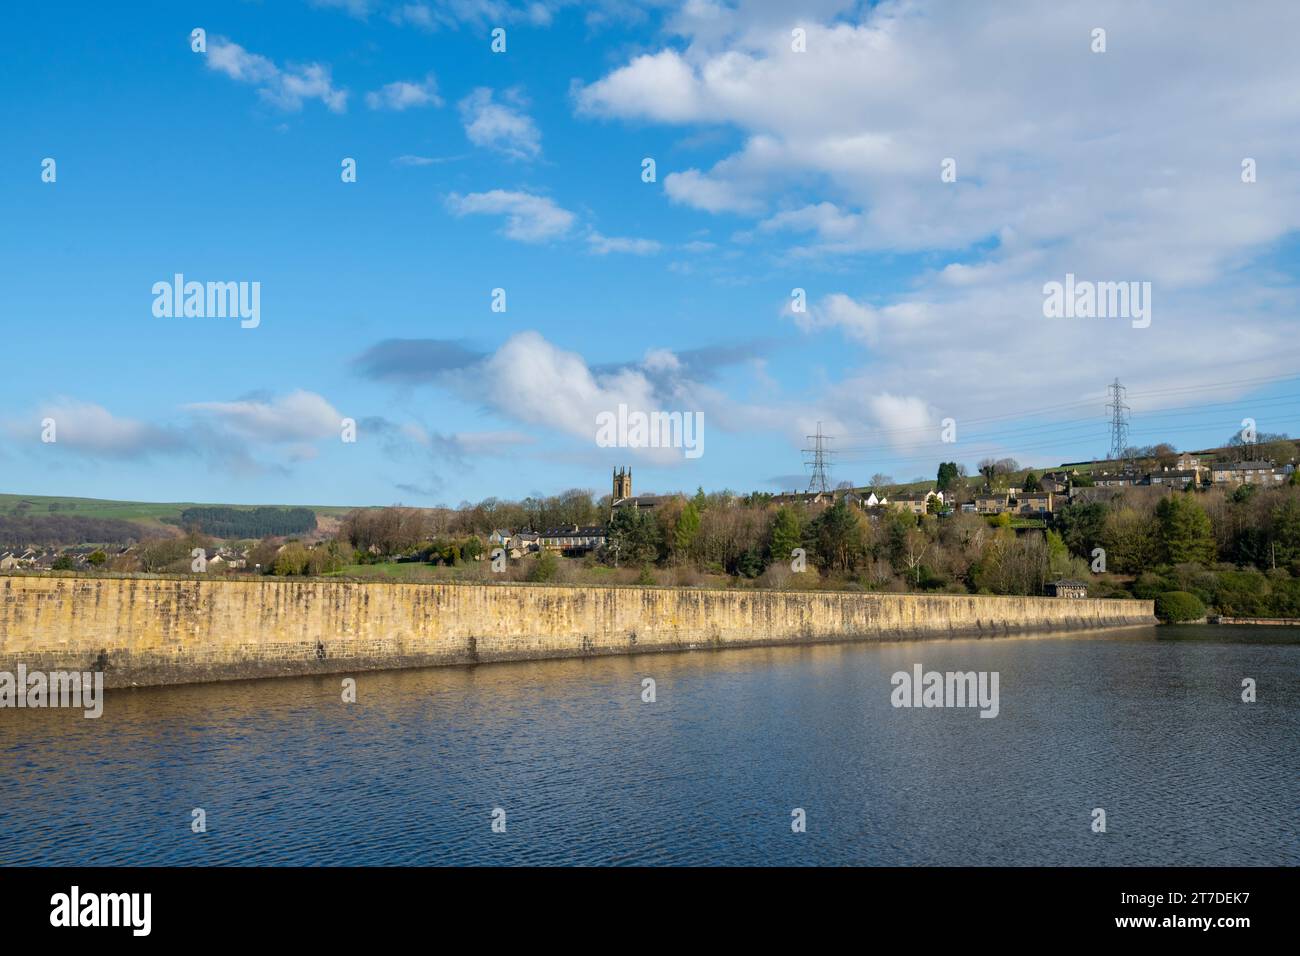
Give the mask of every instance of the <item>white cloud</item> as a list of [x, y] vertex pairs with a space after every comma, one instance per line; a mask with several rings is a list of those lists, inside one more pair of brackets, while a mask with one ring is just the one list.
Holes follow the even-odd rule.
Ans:
[[440, 107], [443, 102], [437, 93], [437, 84], [434, 76], [431, 72], [420, 82], [398, 81], [387, 84], [379, 90], [366, 93], [366, 104], [372, 110], [404, 111], [408, 109], [429, 106]]
[[[550, 429], [595, 447], [597, 414], [616, 411], [621, 403], [634, 411], [702, 411], [712, 423], [715, 394], [692, 381], [683, 362], [668, 350], [652, 349], [641, 363], [593, 369], [580, 354], [562, 349], [533, 330], [514, 335], [478, 364], [446, 375], [441, 383], [454, 391], [473, 391], [490, 411], [510, 421], [531, 427], [527, 430], [459, 434], [450, 438], [461, 452], [489, 453], [536, 437], [538, 428]], [[680, 448], [627, 449], [628, 453], [665, 465], [684, 461]], [[485, 380], [494, 383], [490, 389], [480, 387]]]
[[644, 238], [610, 237], [605, 236], [594, 230], [587, 235], [587, 239], [589, 251], [596, 255], [605, 255], [611, 253], [624, 253], [643, 256], [654, 255], [662, 251], [662, 245], [658, 241]]
[[35, 448], [41, 441], [45, 418], [53, 421], [53, 449], [69, 449], [90, 457], [113, 458], [143, 458], [155, 453], [188, 451], [189, 446], [183, 435], [175, 430], [116, 415], [100, 405], [71, 398], [61, 397], [41, 405], [36, 416], [29, 420], [9, 420], [4, 428], [15, 441], [29, 440]]
[[762, 203], [734, 183], [701, 172], [697, 169], [689, 169], [683, 172], [670, 173], [664, 180], [664, 190], [672, 201], [714, 213], [726, 212], [743, 213], [754, 213], [762, 209]]
[[311, 5], [316, 7], [341, 9], [350, 15], [359, 19], [365, 19], [376, 6], [378, 0], [310, 0]]
[[447, 198], [447, 208], [457, 216], [476, 214], [502, 215], [506, 217], [505, 236], [525, 242], [540, 242], [561, 237], [568, 233], [575, 221], [575, 216], [546, 197], [523, 192], [499, 190], [462, 195], [454, 193]]
[[329, 67], [315, 63], [295, 65], [282, 69], [266, 57], [252, 53], [223, 37], [216, 36], [209, 39], [205, 62], [208, 68], [221, 73], [238, 82], [257, 86], [259, 96], [268, 103], [282, 110], [293, 112], [301, 110], [304, 100], [318, 99], [332, 112], [341, 113], [346, 110], [347, 91], [333, 87]]
[[409, 24], [425, 30], [433, 30], [441, 25], [449, 25], [447, 21], [443, 20], [436, 16], [434, 8], [424, 3], [408, 3], [394, 7], [389, 16], [390, 20], [397, 25]]
[[[690, 45], [642, 55], [574, 93], [579, 112], [669, 123], [724, 123], [744, 132], [746, 144], [711, 170], [680, 174], [674, 198], [713, 212], [758, 212], [755, 195], [818, 190], [829, 197], [768, 221], [768, 229], [804, 228], [840, 251], [958, 248], [1004, 235], [1016, 245], [1052, 242], [1102, 265], [1130, 264], [1140, 250], [1154, 275], [1185, 283], [1207, 280], [1245, 248], [1275, 239], [1300, 223], [1300, 184], [1280, 179], [1249, 192], [1237, 176], [1243, 155], [1267, 155], [1285, 166], [1300, 156], [1289, 130], [1300, 117], [1300, 102], [1272, 92], [1300, 81], [1300, 70], [1284, 37], [1300, 27], [1300, 9], [1288, 4], [1259, 4], [1242, 16], [1210, 1], [1146, 14], [1119, 0], [1079, 7], [1021, 2], [986, 10], [963, 4], [935, 16], [936, 2], [893, 0], [866, 9], [859, 23], [808, 20], [808, 53], [791, 53], [788, 30], [771, 29], [785, 15], [761, 5], [687, 4], [673, 25]], [[1089, 52], [1090, 21], [1105, 22], [1125, 42], [1104, 55]], [[1201, 93], [1207, 82], [1236, 107], [1206, 114]], [[956, 158], [958, 183], [940, 183], [940, 161]], [[1153, 69], [1173, 80], [1196, 73], [1198, 83], [1150, 83]], [[1223, 144], [1212, 151], [1187, 149], [1193, 141]]]
[[580, 113], [599, 116], [618, 117], [636, 116], [665, 122], [682, 122], [703, 120], [708, 118], [702, 99], [706, 89], [698, 80], [694, 69], [676, 51], [664, 50], [659, 53], [638, 56], [628, 64], [589, 86], [575, 88], [576, 105]]
[[[784, 265], [815, 257], [822, 269], [799, 278], [819, 299], [798, 322], [805, 331], [836, 330], [869, 348], [868, 393], [912, 397], [944, 410], [1033, 408], [1035, 396], [1075, 398], [1118, 375], [1152, 389], [1189, 380], [1221, 380], [1225, 364], [1266, 376], [1294, 368], [1295, 276], [1275, 271], [1278, 244], [1300, 228], [1300, 180], [1281, 171], [1300, 166], [1300, 99], [1281, 92], [1300, 86], [1291, 38], [1300, 32], [1300, 6], [1277, 2], [1238, 9], [1200, 0], [1173, 9], [1108, 0], [1087, 4], [1018, 1], [991, 6], [903, 0], [861, 5], [829, 1], [804, 17], [808, 53], [791, 52], [787, 9], [781, 4], [694, 1], [673, 15], [664, 48], [640, 54], [572, 93], [579, 115], [735, 130], [742, 144], [714, 165], [672, 174], [663, 180], [668, 199], [705, 211], [759, 217], [751, 237], [796, 244], [780, 251]], [[1070, 272], [1087, 281], [1151, 281], [1154, 306], [1150, 329], [1101, 320], [1044, 320], [1041, 286]], [[826, 270], [850, 273], [858, 263], [840, 256], [871, 257], [870, 282], [824, 281]], [[1101, 23], [1109, 30], [1109, 52], [1091, 53], [1091, 29]], [[1259, 182], [1245, 185], [1239, 176], [1245, 156], [1259, 161]], [[940, 181], [941, 161], [956, 159], [957, 181]], [[873, 422], [872, 409], [858, 408], [854, 422]]]
[[[671, 397], [658, 394], [655, 386], [643, 369], [626, 367], [604, 374], [594, 373], [579, 354], [560, 349], [535, 332], [523, 332], [511, 337], [484, 363], [482, 374], [495, 385], [483, 393], [494, 410], [516, 421], [553, 428], [589, 442], [595, 441], [597, 414], [616, 411], [620, 403], [632, 410], [651, 411], [664, 408]], [[681, 460], [681, 452], [670, 449], [637, 449], [643, 456], [666, 461]]]
[[475, 145], [497, 151], [514, 158], [532, 160], [541, 154], [541, 135], [533, 120], [522, 111], [528, 105], [522, 93], [515, 89], [503, 91], [503, 101], [495, 100], [493, 91], [485, 87], [476, 88], [458, 104], [467, 138]]
[[304, 390], [296, 390], [290, 394], [268, 400], [252, 399], [229, 402], [200, 402], [185, 406], [190, 410], [210, 415], [241, 436], [259, 441], [274, 443], [302, 442], [340, 436], [343, 416], [321, 395]]
[[[529, 2], [511, 3], [503, 0], [418, 0], [396, 5], [388, 13], [389, 20], [398, 25], [411, 25], [423, 30], [455, 29], [464, 23], [479, 26], [523, 23], [538, 27], [546, 27], [552, 23], [554, 11], [572, 0], [533, 0]], [[334, 2], [351, 2], [362, 3], [366, 0], [334, 0]]]

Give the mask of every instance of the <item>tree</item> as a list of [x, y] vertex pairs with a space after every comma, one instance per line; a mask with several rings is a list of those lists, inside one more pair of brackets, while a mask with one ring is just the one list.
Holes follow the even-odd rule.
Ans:
[[558, 570], [558, 560], [554, 552], [548, 549], [543, 549], [531, 566], [526, 575], [526, 579], [531, 582], [549, 582], [555, 577]]
[[913, 526], [904, 531], [897, 547], [898, 560], [914, 585], [920, 585], [922, 564], [933, 542], [920, 527]]
[[1171, 496], [1161, 500], [1156, 509], [1156, 515], [1159, 525], [1161, 546], [1165, 560], [1171, 564], [1194, 563], [1209, 564], [1215, 559], [1215, 546], [1209, 517], [1194, 498], [1183, 496]]
[[309, 565], [309, 555], [307, 550], [300, 542], [290, 542], [284, 546], [276, 557], [273, 564], [273, 573], [278, 576], [297, 575], [306, 573]]
[[673, 532], [673, 542], [674, 550], [680, 554], [689, 553], [700, 531], [700, 513], [694, 501], [686, 504], [678, 517]]
[[843, 498], [820, 514], [808, 527], [808, 533], [819, 565], [825, 568], [852, 571], [861, 556], [863, 544], [863, 530], [856, 514], [849, 507]]
[[1055, 524], [1066, 545], [1073, 554], [1086, 558], [1091, 558], [1091, 550], [1101, 542], [1108, 509], [1105, 504], [1098, 502], [1068, 504], [1055, 517]]
[[617, 509], [610, 523], [606, 548], [613, 553], [615, 562], [630, 565], [649, 564], [657, 559], [659, 547], [657, 524], [649, 512], [633, 506], [624, 506]]
[[1205, 607], [1196, 595], [1183, 591], [1169, 591], [1159, 594], [1155, 600], [1155, 613], [1162, 622], [1167, 624], [1204, 619], [1206, 614]]
[[978, 468], [979, 472], [985, 479], [985, 487], [993, 488], [995, 479], [1019, 470], [1019, 466], [1015, 459], [1011, 458], [996, 459], [986, 458], [980, 461]]
[[1156, 522], [1147, 514], [1130, 507], [1124, 507], [1107, 514], [1102, 537], [1102, 543], [1107, 555], [1108, 570], [1126, 573], [1136, 573], [1149, 568], [1158, 562], [1161, 554], [1161, 540]]
[[938, 467], [936, 482], [937, 490], [946, 492], [951, 488], [959, 476], [959, 472], [958, 465], [954, 462], [942, 462]]
[[1045, 537], [1048, 554], [1049, 567], [1053, 573], [1065, 574], [1068, 568], [1070, 559], [1069, 551], [1061, 535], [1053, 530], [1047, 530]]
[[1294, 496], [1273, 510], [1271, 534], [1272, 542], [1272, 551], [1270, 558], [1283, 568], [1295, 561], [1300, 561], [1300, 504]]
[[972, 581], [979, 591], [1000, 594], [1028, 595], [1041, 593], [1049, 568], [1048, 548], [1042, 536], [1036, 534], [1019, 536], [1009, 529], [1003, 529], [994, 535], [971, 572]]
[[268, 574], [272, 573], [278, 547], [274, 540], [268, 537], [264, 539], [252, 548], [249, 552], [246, 559], [246, 566], [248, 570]]
[[1041, 486], [1038, 478], [1031, 469], [1026, 475], [1023, 485], [1022, 490], [1026, 492], [1036, 492], [1041, 491]]
[[219, 506], [187, 508], [180, 513], [180, 520], [183, 527], [194, 527], [203, 532], [219, 538], [254, 537], [269, 535], [290, 535], [313, 531], [317, 525], [317, 517], [312, 510], [305, 508], [280, 508], [274, 507], [236, 508]]
[[773, 561], [790, 561], [793, 551], [801, 546], [801, 526], [798, 514], [793, 509], [783, 506], [777, 510], [772, 523], [769, 536], [769, 551]]

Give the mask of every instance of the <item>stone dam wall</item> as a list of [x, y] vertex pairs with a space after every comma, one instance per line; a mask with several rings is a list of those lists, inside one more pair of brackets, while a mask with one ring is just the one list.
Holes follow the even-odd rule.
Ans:
[[1155, 624], [1153, 601], [1120, 600], [629, 587], [575, 587], [516, 584], [384, 584], [264, 578], [250, 580], [83, 577], [0, 575], [0, 671], [14, 672], [20, 661], [30, 670], [105, 670], [105, 685], [111, 687], [498, 661], [710, 648], [1002, 635], [1019, 631], [1055, 631]]

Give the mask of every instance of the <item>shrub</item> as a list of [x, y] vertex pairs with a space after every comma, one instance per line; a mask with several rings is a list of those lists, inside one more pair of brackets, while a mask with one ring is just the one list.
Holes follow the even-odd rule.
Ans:
[[1198, 620], [1205, 617], [1206, 611], [1205, 607], [1195, 595], [1184, 591], [1168, 591], [1159, 595], [1155, 600], [1155, 609], [1157, 617], [1164, 623], [1175, 623]]
[[554, 552], [544, 549], [538, 556], [529, 569], [526, 577], [528, 581], [540, 583], [551, 581], [555, 577], [558, 570], [558, 560]]

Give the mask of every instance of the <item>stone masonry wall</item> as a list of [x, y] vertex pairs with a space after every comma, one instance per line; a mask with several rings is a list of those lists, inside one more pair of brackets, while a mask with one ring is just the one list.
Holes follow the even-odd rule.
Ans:
[[0, 575], [0, 670], [14, 671], [19, 661], [31, 669], [103, 669], [109, 687], [506, 660], [796, 643], [996, 635], [1019, 631], [1065, 630], [1155, 624], [1152, 601], [1013, 597], [530, 585], [408, 585], [260, 578], [249, 580], [136, 578]]

